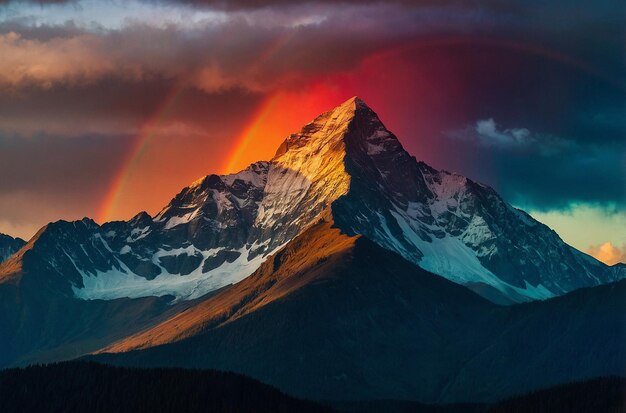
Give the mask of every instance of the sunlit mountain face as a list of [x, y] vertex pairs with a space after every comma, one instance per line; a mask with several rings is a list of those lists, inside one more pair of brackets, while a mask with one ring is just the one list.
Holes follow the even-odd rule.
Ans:
[[[223, 383], [222, 406], [250, 406], [230, 397], [254, 389], [258, 411], [282, 411], [300, 398], [313, 411], [395, 411], [407, 403], [453, 411], [462, 402], [464, 411], [489, 412], [497, 401], [541, 389], [548, 390], [509, 403], [538, 403], [543, 407], [565, 398], [564, 411], [612, 411], [613, 397], [600, 408], [591, 394], [614, 394], [626, 369], [624, 338], [626, 291], [626, 111], [625, 6], [618, 2], [425, 1], [131, 0], [0, 0], [0, 368], [85, 359], [131, 367], [170, 367], [234, 371], [278, 388], [286, 397], [235, 375]], [[187, 370], [158, 370], [158, 374], [72, 362], [54, 367], [28, 370], [27, 383], [52, 371], [69, 376], [68, 384], [90, 371], [90, 383], [143, 377], [156, 383], [197, 381]], [[115, 410], [140, 410], [141, 400], [112, 397]], [[11, 394], [32, 394], [26, 391], [0, 393], [0, 405], [28, 407]], [[194, 405], [197, 394], [178, 406], [150, 400], [168, 412]], [[97, 400], [86, 390], [80, 402], [96, 410]], [[166, 403], [184, 400], [179, 392]], [[204, 401], [213, 393], [200, 389]]]

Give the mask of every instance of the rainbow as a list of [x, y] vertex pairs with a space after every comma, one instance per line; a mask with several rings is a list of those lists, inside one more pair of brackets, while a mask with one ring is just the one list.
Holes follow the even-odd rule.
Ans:
[[232, 150], [226, 158], [226, 161], [220, 170], [224, 174], [238, 172], [242, 165], [243, 156], [249, 145], [257, 136], [263, 125], [276, 106], [281, 97], [279, 92], [269, 95], [264, 99], [255, 111], [247, 125], [235, 140], [235, 143]]
[[161, 126], [164, 120], [175, 105], [185, 86], [184, 82], [178, 81], [173, 86], [169, 92], [154, 112], [150, 119], [141, 127], [123, 161], [121, 166], [113, 178], [102, 202], [97, 218], [98, 222], [105, 222], [113, 218], [118, 211], [120, 200], [134, 169], [138, 166], [152, 139]]
[[[151, 118], [142, 126], [137, 134], [131, 147], [117, 172], [113, 178], [105, 194], [96, 219], [100, 222], [105, 222], [117, 217], [120, 203], [133, 172], [138, 166], [142, 157], [153, 138], [175, 105], [185, 86], [185, 81], [177, 81], [168, 94], [154, 112]], [[234, 149], [227, 158], [227, 162], [222, 167], [222, 171], [232, 171], [241, 159], [242, 155], [266, 118], [273, 109], [280, 97], [280, 92], [267, 95], [263, 100], [246, 126], [236, 139]], [[288, 31], [277, 38], [263, 50], [251, 64], [250, 69], [252, 73], [258, 69], [289, 42], [295, 33], [294, 31]]]
[[[251, 141], [253, 141], [260, 130], [262, 125], [267, 119], [282, 97], [280, 92], [276, 92], [267, 95], [259, 105], [242, 131], [237, 137], [233, 146], [233, 149], [227, 157], [225, 162], [221, 169], [221, 173], [232, 173], [237, 172], [242, 166], [242, 158]], [[250, 66], [251, 74], [256, 71], [273, 56], [281, 50], [291, 39], [296, 32], [292, 30], [286, 32], [279, 36], [262, 52], [258, 56]]]

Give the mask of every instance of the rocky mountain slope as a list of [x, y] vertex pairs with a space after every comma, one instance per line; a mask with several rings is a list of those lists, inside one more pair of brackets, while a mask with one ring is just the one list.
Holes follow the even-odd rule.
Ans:
[[[71, 233], [73, 237], [82, 232], [89, 234], [84, 221], [76, 223], [56, 223], [42, 230], [21, 249], [0, 266], [0, 368], [14, 365], [70, 359], [95, 351], [115, 341], [154, 325], [183, 310], [194, 302], [188, 301], [172, 304], [173, 296], [147, 297], [136, 299], [123, 298], [108, 300], [84, 300], [74, 297], [69, 283], [60, 282], [60, 275], [55, 278], [56, 262], [49, 260], [49, 255], [41, 256], [41, 251], [48, 252], [59, 244], [57, 236], [62, 233]], [[88, 258], [90, 263], [105, 259], [96, 255]], [[86, 243], [85, 251], [90, 246]]]
[[577, 291], [555, 298], [510, 306], [498, 306], [454, 283], [426, 271], [363, 236], [346, 236], [331, 221], [323, 220], [312, 226], [271, 257], [251, 276], [155, 326], [102, 349], [96, 360], [131, 366], [172, 366], [229, 370], [249, 375], [297, 396], [320, 400], [343, 400], [384, 399], [415, 400], [426, 403], [489, 402], [518, 393], [559, 383], [601, 376], [622, 374], [626, 368], [626, 353], [623, 349], [626, 329], [626, 281]]

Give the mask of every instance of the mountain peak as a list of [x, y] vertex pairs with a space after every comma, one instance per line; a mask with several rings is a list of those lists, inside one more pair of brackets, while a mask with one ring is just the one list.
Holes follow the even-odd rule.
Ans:
[[342, 148], [349, 152], [356, 150], [367, 155], [377, 155], [388, 152], [405, 152], [398, 140], [384, 125], [375, 112], [358, 96], [354, 96], [332, 109], [320, 115], [303, 127], [300, 132], [289, 135], [277, 150], [272, 161], [276, 161], [283, 157], [287, 151], [302, 150], [306, 147], [318, 155], [322, 147]]
[[365, 120], [370, 120], [382, 124], [378, 116], [364, 100], [357, 96], [353, 96], [329, 111], [319, 116], [313, 122], [317, 121], [319, 119], [328, 117], [335, 122], [351, 122], [358, 118]]
[[336, 107], [335, 109], [331, 110], [332, 111], [342, 107], [359, 108], [368, 108], [369, 110], [369, 106], [359, 97], [356, 95], [345, 101]]

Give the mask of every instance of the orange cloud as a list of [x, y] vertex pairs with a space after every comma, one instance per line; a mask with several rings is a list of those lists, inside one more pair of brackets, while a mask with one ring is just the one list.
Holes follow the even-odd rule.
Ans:
[[323, 30], [317, 26], [313, 29], [276, 27], [268, 28], [232, 20], [196, 29], [188, 30], [172, 26], [161, 28], [135, 23], [118, 30], [94, 32], [80, 30], [61, 36], [33, 38], [16, 30], [0, 34], [0, 87], [20, 90], [34, 86], [50, 89], [57, 85], [82, 85], [112, 78], [139, 81], [159, 78], [185, 80], [186, 84], [209, 93], [239, 88], [257, 92], [265, 92], [284, 87], [300, 87], [315, 77], [353, 69], [369, 52], [394, 44], [395, 40], [382, 28], [380, 34], [357, 33], [341, 36], [342, 41], [336, 41], [337, 26], [330, 25]]
[[591, 246], [587, 249], [587, 253], [606, 264], [611, 265], [622, 262], [622, 263], [626, 263], [626, 243], [621, 248], [621, 249], [615, 246], [610, 242], [606, 242], [598, 246]]
[[92, 35], [83, 35], [70, 38], [54, 39], [46, 42], [23, 38], [19, 33], [11, 32], [6, 34], [0, 34], [0, 53], [3, 57], [0, 61], [0, 82], [6, 84], [20, 84], [26, 82], [36, 82], [45, 87], [49, 87], [56, 82], [69, 79], [82, 80], [102, 77], [115, 69], [114, 64], [100, 51], [102, 40]]

